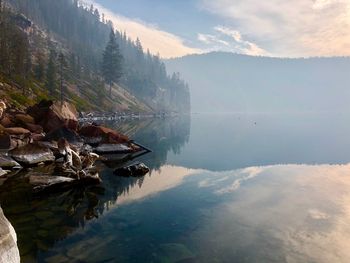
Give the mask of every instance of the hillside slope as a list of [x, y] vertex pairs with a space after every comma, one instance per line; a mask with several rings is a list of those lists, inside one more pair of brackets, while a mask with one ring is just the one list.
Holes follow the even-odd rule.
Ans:
[[[168, 75], [164, 64], [159, 57], [144, 51], [140, 41], [133, 41], [113, 27], [111, 21], [106, 21], [99, 11], [92, 6], [86, 7], [76, 0], [35, 0], [31, 1], [23, 0], [5, 0], [0, 8], [0, 77], [3, 84], [13, 88], [3, 92], [6, 97], [14, 100], [18, 104], [27, 104], [42, 98], [51, 97], [55, 99], [60, 98], [62, 93], [66, 100], [70, 100], [83, 110], [142, 112], [181, 112], [190, 110], [188, 85], [176, 74]], [[115, 31], [115, 36], [119, 51], [121, 55], [122, 73], [114, 82], [111, 95], [101, 69], [103, 53], [110, 38], [111, 30]]]

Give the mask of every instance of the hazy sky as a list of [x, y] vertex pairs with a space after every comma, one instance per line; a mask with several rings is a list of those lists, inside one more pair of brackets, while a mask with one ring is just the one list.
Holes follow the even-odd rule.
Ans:
[[129, 36], [133, 38], [139, 37], [145, 48], [149, 48], [154, 53], [159, 52], [162, 57], [175, 57], [193, 53], [199, 53], [217, 50], [253, 55], [261, 55], [291, 57], [326, 56], [335, 56], [350, 55], [350, 0], [295, 0], [291, 1], [281, 0], [174, 0], [86, 0], [86, 2], [95, 2], [100, 9], [111, 19], [119, 30], [126, 30]]

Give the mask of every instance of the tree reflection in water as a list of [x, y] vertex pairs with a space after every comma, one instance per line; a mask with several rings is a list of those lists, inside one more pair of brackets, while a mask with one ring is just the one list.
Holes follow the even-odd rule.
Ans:
[[[37, 168], [27, 171], [22, 171], [11, 177], [0, 186], [0, 202], [5, 214], [15, 228], [18, 238], [18, 244], [23, 262], [36, 262], [39, 254], [49, 250], [58, 241], [65, 239], [68, 235], [85, 226], [88, 221], [96, 219], [116, 204], [118, 197], [127, 193], [132, 188], [136, 186], [141, 188], [144, 178], [121, 178], [113, 175], [113, 170], [99, 163], [98, 166], [103, 183], [97, 186], [75, 188], [62, 193], [54, 193], [47, 195], [34, 195], [31, 191], [28, 181], [28, 177], [35, 172], [44, 175], [55, 174], [54, 165]], [[111, 127], [124, 133], [153, 150], [153, 152], [139, 159], [144, 162], [153, 170], [157, 170], [166, 163], [168, 152], [179, 153], [181, 149], [189, 140], [190, 128], [190, 116], [165, 119], [151, 119], [128, 121], [116, 123], [104, 123]]]

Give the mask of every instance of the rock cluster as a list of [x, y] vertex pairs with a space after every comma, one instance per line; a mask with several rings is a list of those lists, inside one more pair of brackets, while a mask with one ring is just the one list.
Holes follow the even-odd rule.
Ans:
[[4, 102], [0, 100], [0, 153], [0, 168], [1, 170], [0, 177], [7, 173], [8, 170], [31, 167], [41, 165], [48, 163], [55, 163], [64, 176], [52, 178], [36, 175], [30, 178], [30, 182], [33, 186], [35, 190], [39, 190], [57, 185], [89, 183], [95, 184], [101, 181], [97, 173], [94, 168], [95, 161], [99, 158], [99, 154], [122, 153], [133, 153], [141, 150], [140, 147], [132, 143], [128, 137], [108, 128], [93, 124], [87, 124], [80, 126], [78, 120], [78, 113], [74, 106], [67, 102], [44, 101], [28, 108], [25, 112], [10, 108], [8, 108]]

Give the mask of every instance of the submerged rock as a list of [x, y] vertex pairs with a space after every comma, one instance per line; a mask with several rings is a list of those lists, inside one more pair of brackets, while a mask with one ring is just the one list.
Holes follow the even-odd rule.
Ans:
[[48, 191], [63, 191], [70, 188], [82, 186], [87, 185], [93, 185], [101, 183], [101, 179], [97, 173], [92, 174], [88, 173], [83, 173], [85, 174], [80, 173], [80, 178], [78, 179], [64, 176], [44, 175], [33, 175], [29, 176], [29, 183], [33, 188], [33, 192], [36, 193]]
[[151, 170], [143, 163], [135, 163], [135, 164], [120, 168], [116, 169], [114, 172], [114, 174], [119, 176], [126, 177], [140, 177], [145, 175]]
[[38, 164], [44, 162], [52, 162], [56, 159], [55, 158], [52, 151], [48, 148], [37, 144], [29, 144], [25, 146], [18, 148], [15, 149], [10, 151], [9, 154], [13, 159], [22, 164], [27, 165], [33, 165]]
[[29, 178], [29, 182], [33, 187], [33, 191], [36, 192], [40, 192], [46, 190], [53, 190], [53, 188], [60, 189], [58, 188], [63, 188], [70, 185], [76, 181], [75, 179], [67, 177], [59, 176], [53, 176], [47, 175], [41, 176], [35, 175], [31, 175]]
[[17, 246], [17, 238], [16, 233], [13, 227], [4, 215], [2, 210], [0, 207], [0, 262], [7, 263], [20, 263], [20, 257], [19, 250]]

